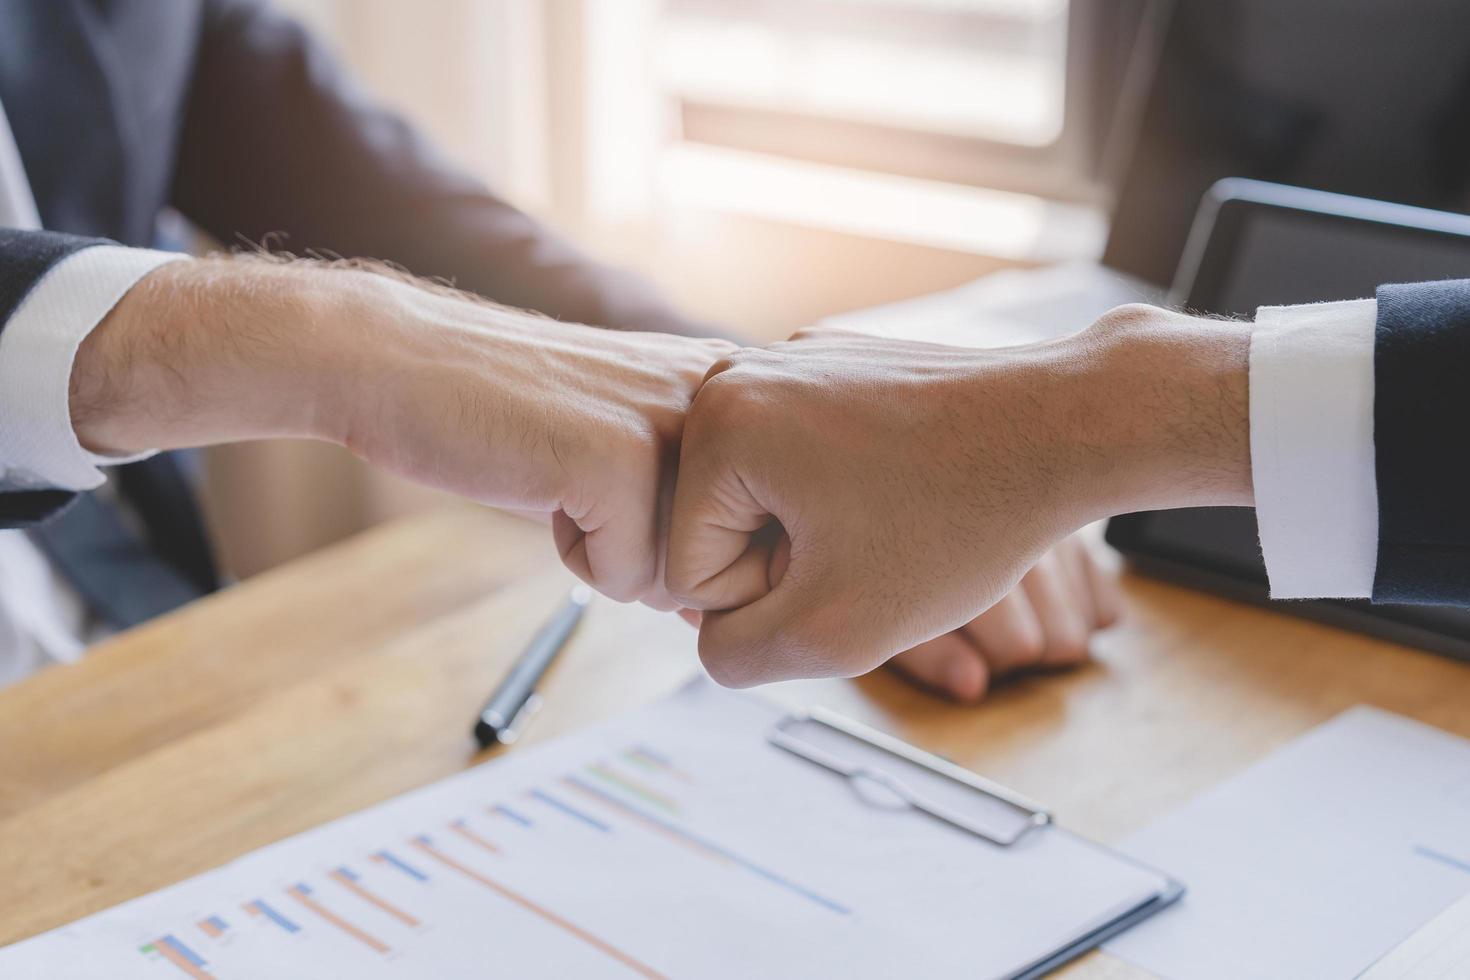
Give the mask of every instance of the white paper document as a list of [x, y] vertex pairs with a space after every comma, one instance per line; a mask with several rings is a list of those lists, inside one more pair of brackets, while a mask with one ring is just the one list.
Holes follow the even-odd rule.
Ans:
[[1360, 980], [1464, 980], [1470, 976], [1470, 894], [1442, 913], [1397, 947], [1362, 975]]
[[765, 736], [781, 712], [767, 703], [701, 683], [641, 712], [508, 757], [245, 856], [234, 863], [1, 951], [0, 976], [7, 978], [124, 978], [521, 977], [1003, 977], [1147, 901], [1166, 884], [1160, 876], [1060, 830], [1039, 831], [1004, 849], [920, 813], [867, 802], [844, 780], [768, 743]]
[[1145, 861], [1166, 867], [1190, 888], [1182, 901], [1108, 944], [1108, 950], [1169, 980], [1350, 980], [1470, 889], [1470, 741], [1380, 710], [1362, 707], [1347, 711], [1131, 837], [1120, 849]]

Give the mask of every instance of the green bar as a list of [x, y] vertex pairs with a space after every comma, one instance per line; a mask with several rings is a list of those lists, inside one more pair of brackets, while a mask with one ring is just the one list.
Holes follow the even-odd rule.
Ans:
[[667, 797], [601, 765], [592, 765], [587, 767], [587, 772], [606, 783], [619, 787], [628, 792], [671, 813], [679, 812], [677, 804]]

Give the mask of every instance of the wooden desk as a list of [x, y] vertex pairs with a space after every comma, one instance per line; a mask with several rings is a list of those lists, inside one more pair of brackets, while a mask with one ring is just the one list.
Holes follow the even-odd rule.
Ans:
[[[478, 509], [456, 508], [385, 527], [229, 590], [110, 642], [75, 667], [53, 670], [0, 693], [0, 944], [12, 942], [218, 865], [239, 854], [483, 761], [467, 730], [486, 693], [568, 586], [545, 529]], [[1098, 664], [1066, 675], [1030, 678], [1000, 687], [979, 709], [943, 704], [883, 673], [857, 682], [801, 682], [766, 689], [781, 701], [825, 703], [948, 756], [1052, 805], [1067, 826], [1112, 841], [1349, 705], [1367, 701], [1470, 737], [1470, 669], [1450, 661], [1137, 578], [1128, 578], [1126, 622], [1098, 640]], [[537, 741], [649, 701], [677, 686], [695, 667], [693, 632], [673, 617], [600, 600], [546, 688], [548, 705], [527, 737]], [[1139, 972], [1097, 953], [1065, 972], [1068, 977], [1139, 977]]]

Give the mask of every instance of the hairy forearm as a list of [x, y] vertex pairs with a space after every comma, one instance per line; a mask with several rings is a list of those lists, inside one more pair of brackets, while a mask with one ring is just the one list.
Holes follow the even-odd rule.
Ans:
[[73, 363], [70, 402], [73, 425], [81, 442], [95, 451], [117, 453], [280, 436], [329, 440], [398, 475], [484, 503], [554, 515], [554, 534], [569, 567], [610, 596], [669, 605], [659, 577], [660, 501], [665, 500], [686, 412], [707, 370], [731, 345], [652, 333], [618, 332], [559, 322], [494, 304], [375, 265], [223, 258], [163, 265], [138, 283], [84, 342]]
[[[127, 294], [79, 348], [71, 377], [70, 404], [74, 428], [83, 444], [95, 451], [123, 453], [149, 448], [173, 448], [272, 436], [330, 438], [334, 410], [352, 373], [349, 362], [356, 347], [339, 342], [344, 322], [356, 319], [364, 333], [371, 329], [365, 313], [375, 287], [367, 273], [247, 259], [220, 258], [169, 264], [148, 275]], [[342, 371], [324, 370], [336, 359]]]

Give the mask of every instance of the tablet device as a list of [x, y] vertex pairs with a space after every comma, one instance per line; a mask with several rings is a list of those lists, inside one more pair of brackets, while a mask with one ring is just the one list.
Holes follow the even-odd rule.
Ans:
[[[1255, 181], [1229, 178], [1211, 187], [1199, 210], [1170, 295], [1171, 303], [1199, 313], [1250, 316], [1261, 306], [1371, 297], [1379, 284], [1470, 277], [1470, 217]], [[1107, 537], [1141, 572], [1470, 661], [1470, 611], [1440, 607], [1371, 604], [1361, 600], [1270, 603], [1253, 510], [1246, 508], [1198, 508], [1124, 515], [1109, 522]]]

